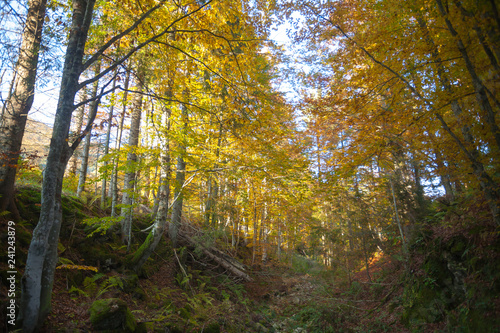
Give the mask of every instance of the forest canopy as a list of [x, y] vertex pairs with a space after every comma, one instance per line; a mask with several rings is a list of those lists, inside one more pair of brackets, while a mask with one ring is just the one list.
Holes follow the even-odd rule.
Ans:
[[[23, 273], [20, 315], [24, 332], [38, 331], [50, 312], [55, 270], [60, 267], [58, 244], [63, 241], [60, 227], [67, 222], [62, 201], [67, 195], [99, 211], [82, 219], [88, 237], [117, 235], [127, 257], [126, 269], [140, 273], [165, 237], [174, 249], [199, 242], [188, 230], [194, 228], [212, 236], [235, 256], [241, 246], [249, 250], [249, 265], [274, 259], [287, 263], [300, 254], [349, 279], [363, 269], [371, 282], [370, 265], [377, 258], [397, 254], [409, 271], [416, 240], [429, 225], [447, 225], [462, 231], [473, 226], [482, 226], [482, 235], [497, 235], [500, 222], [500, 130], [497, 122], [500, 105], [500, 16], [496, 0], [338, 1], [233, 0], [173, 1], [29, 0], [4, 2], [1, 6], [0, 51], [0, 82], [2, 102], [0, 125], [0, 214], [8, 221], [25, 221], [24, 205], [15, 197], [22, 186], [36, 186], [42, 191]], [[50, 138], [29, 138], [45, 145], [46, 152], [30, 151], [26, 124], [41, 115], [31, 110], [35, 100], [36, 108], [51, 115]], [[218, 263], [231, 273], [248, 282], [253, 278], [235, 260]], [[39, 103], [45, 87], [57, 87], [57, 102]], [[214, 260], [221, 260], [213, 242], [203, 253]], [[287, 44], [276, 42], [277, 31], [287, 30]], [[145, 228], [138, 228], [141, 218], [147, 221]]]

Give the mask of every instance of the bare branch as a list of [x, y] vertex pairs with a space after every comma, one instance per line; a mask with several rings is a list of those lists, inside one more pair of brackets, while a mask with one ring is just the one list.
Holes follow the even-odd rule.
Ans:
[[71, 151], [74, 151], [85, 137], [90, 131], [92, 127], [97, 114], [97, 110], [100, 103], [100, 99], [107, 94], [113, 91], [119, 87], [115, 87], [106, 91], [105, 88], [113, 81], [111, 80], [101, 88], [101, 92], [94, 98], [88, 100], [89, 101], [93, 101], [92, 108], [90, 111], [89, 118], [87, 125], [84, 130], [76, 139], [70, 146]]

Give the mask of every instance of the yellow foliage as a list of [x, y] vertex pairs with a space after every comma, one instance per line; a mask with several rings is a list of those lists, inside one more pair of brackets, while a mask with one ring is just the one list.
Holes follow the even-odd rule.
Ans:
[[73, 270], [71, 269], [82, 270], [88, 270], [96, 272], [98, 272], [98, 268], [93, 266], [80, 265], [76, 265], [65, 264], [58, 266], [57, 265], [56, 269], [66, 269]]

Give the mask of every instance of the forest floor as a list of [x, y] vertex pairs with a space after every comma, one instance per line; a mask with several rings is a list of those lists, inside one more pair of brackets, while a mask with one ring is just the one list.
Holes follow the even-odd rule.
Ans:
[[[162, 262], [157, 271], [146, 279], [139, 279], [138, 284], [145, 294], [141, 296], [121, 290], [114, 286], [105, 291], [92, 291], [87, 287], [82, 287], [80, 292], [71, 291], [65, 272], [58, 270], [53, 298], [53, 309], [46, 326], [46, 332], [62, 332], [91, 331], [89, 308], [95, 299], [118, 298], [125, 300], [138, 322], [148, 323], [148, 331], [161, 331], [166, 324], [171, 332], [214, 332], [212, 327], [218, 327], [220, 332], [396, 332], [411, 332], [399, 323], [399, 310], [390, 302], [402, 292], [402, 286], [398, 285], [397, 274], [388, 274], [382, 283], [369, 283], [364, 272], [354, 274], [351, 286], [335, 282], [335, 277], [326, 272], [314, 275], [296, 272], [289, 268], [275, 263], [261, 266], [251, 273], [253, 281], [244, 283], [224, 280], [200, 288], [200, 280], [209, 281], [200, 271], [197, 280], [188, 282], [190, 286], [184, 288], [179, 285], [179, 271], [175, 261], [156, 259]], [[398, 268], [388, 261], [373, 267], [396, 272]], [[105, 279], [115, 276], [126, 277], [113, 271], [98, 280], [106, 289]], [[420, 332], [436, 332], [437, 325]], [[373, 276], [378, 275], [374, 268]]]
[[[220, 240], [212, 241], [213, 245], [245, 264], [252, 280], [248, 282], [236, 279], [220, 267], [199, 254], [196, 249], [185, 247], [173, 251], [167, 236], [163, 239], [152, 257], [138, 275], [126, 269], [130, 254], [114, 235], [88, 237], [90, 227], [82, 222], [82, 216], [104, 216], [101, 212], [68, 196], [63, 203], [65, 214], [59, 249], [59, 267], [56, 271], [52, 302], [52, 310], [44, 327], [44, 332], [95, 332], [90, 320], [90, 309], [97, 300], [116, 298], [124, 300], [140, 328], [136, 332], [266, 332], [446, 332], [446, 322], [427, 323], [409, 328], [403, 325], [405, 275], [408, 270], [395, 254], [378, 257], [370, 263], [369, 275], [364, 269], [348, 276], [344, 269], [326, 270], [314, 261], [296, 253], [288, 253], [287, 260], [279, 261], [274, 258], [264, 263], [252, 262], [252, 249], [241, 245], [236, 251]], [[39, 192], [30, 188], [21, 193], [23, 221], [16, 224], [17, 256], [20, 277], [32, 232], [37, 220]], [[138, 231], [146, 226], [149, 220], [144, 217], [135, 221], [136, 247], [146, 236]], [[0, 289], [1, 312], [6, 310], [7, 288], [3, 282]], [[0, 266], [2, 283], [5, 279], [7, 260], [2, 252]], [[7, 218], [0, 216], [0, 234], [5, 235]], [[0, 330], [5, 332], [4, 323], [0, 322]], [[2, 321], [6, 314], [0, 312]], [[89, 268], [99, 269], [97, 273]]]

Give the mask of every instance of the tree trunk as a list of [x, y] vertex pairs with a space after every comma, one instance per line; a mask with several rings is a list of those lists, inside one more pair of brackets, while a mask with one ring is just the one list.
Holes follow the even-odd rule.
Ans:
[[[172, 207], [171, 220], [169, 226], [169, 234], [173, 247], [176, 248], [178, 243], [178, 234], [181, 222], [183, 201], [183, 187], [185, 180], [186, 163], [184, 159], [187, 152], [187, 146], [186, 139], [188, 123], [188, 112], [187, 108], [184, 104], [182, 107], [183, 129], [182, 128], [183, 134], [181, 140], [183, 140], [180, 147], [180, 154], [177, 158], [174, 200]], [[187, 89], [183, 94], [187, 97]]]
[[130, 77], [130, 72], [131, 71], [127, 70], [124, 86], [124, 91], [122, 103], [122, 111], [119, 124], [117, 128], [117, 139], [115, 143], [116, 157], [113, 161], [113, 169], [110, 186], [112, 201], [111, 216], [113, 217], [117, 216], [116, 207], [118, 200], [118, 171], [119, 157], [119, 153], [121, 146], [122, 139], [123, 133], [124, 120], [126, 112], [127, 104], [128, 92]]
[[138, 159], [135, 151], [138, 146], [139, 140], [141, 116], [142, 112], [142, 101], [143, 97], [142, 92], [144, 88], [144, 72], [141, 64], [139, 64], [137, 72], [137, 93], [134, 98], [129, 137], [128, 146], [129, 151], [127, 155], [126, 170], [124, 182], [122, 202], [123, 207], [121, 213], [122, 218], [121, 223], [121, 236], [123, 243], [128, 245], [130, 248], [131, 236], [131, 231], [133, 212], [133, 205], [134, 191], [136, 180], [137, 163]]
[[[156, 248], [164, 232], [166, 225], [168, 214], [170, 191], [170, 160], [169, 145], [167, 140], [167, 142], [161, 153], [161, 165], [160, 176], [161, 182], [158, 191], [159, 207], [155, 218], [153, 227], [145, 241], [136, 252], [132, 261], [135, 271], [139, 271]], [[169, 116], [167, 113], [166, 116], [165, 126], [167, 133], [169, 130]]]
[[171, 220], [169, 226], [169, 235], [172, 242], [173, 247], [176, 248], [178, 241], [178, 234], [181, 222], [182, 211], [183, 201], [183, 190], [182, 188], [185, 181], [185, 176], [186, 164], [183, 157], [181, 156], [177, 157], [175, 188], [174, 196], [174, 200], [172, 208]]
[[[74, 132], [72, 136], [74, 139], [80, 135], [82, 128], [85, 109], [85, 105], [84, 104], [76, 109], [76, 113], [73, 118], [74, 118]], [[76, 173], [79, 155], [80, 155], [78, 148], [74, 153], [70, 159], [70, 168], [69, 170], [70, 174], [75, 175]], [[81, 97], [80, 98], [80, 102], [87, 100], [86, 88], [82, 88], [80, 93]]]
[[390, 179], [390, 183], [391, 191], [393, 199], [393, 204], [395, 216], [395, 220], [396, 220], [402, 242], [403, 253], [406, 255], [408, 252], [405, 237], [403, 231], [401, 222], [399, 216], [398, 208], [392, 179]]
[[16, 215], [18, 214], [14, 199], [14, 187], [16, 175], [28, 113], [30, 111], [34, 98], [34, 92], [41, 39], [43, 25], [45, 16], [47, 0], [28, 0], [28, 12], [17, 63], [14, 71], [16, 78], [13, 91], [8, 101], [6, 101], [6, 108], [1, 120], [0, 129], [0, 212], [8, 209]]
[[22, 295], [21, 300], [21, 316], [23, 323], [23, 332], [28, 333], [38, 330], [49, 313], [51, 306], [51, 299], [55, 268], [57, 261], [57, 248], [62, 216], [61, 196], [63, 179], [65, 168], [77, 142], [70, 147], [67, 142], [76, 93], [79, 87], [78, 81], [81, 73], [86, 40], [92, 17], [95, 0], [73, 0], [73, 7], [72, 24], [68, 40], [59, 98], [48, 157], [43, 179], [41, 208], [39, 221], [33, 233], [33, 237], [30, 244], [24, 275], [21, 282]]
[[[85, 138], [85, 143], [82, 156], [81, 157], [81, 163], [79, 175], [79, 180], [77, 190], [77, 196], [80, 197], [84, 189], [87, 176], [89, 156], [91, 142], [91, 138], [92, 130], [90, 129]], [[91, 98], [93, 101], [90, 106], [89, 115], [86, 126], [91, 126], [93, 120], [90, 115], [97, 113], [98, 104], [99, 104], [97, 100], [93, 100], [97, 97], [98, 87], [98, 80], [94, 82], [93, 87], [91, 94]], [[100, 72], [100, 63], [96, 63], [95, 74], [97, 76]]]
[[[106, 193], [107, 195], [107, 178], [109, 174], [107, 169], [109, 163], [106, 157], [109, 153], [110, 137], [113, 120], [114, 110], [114, 103], [115, 101], [114, 96], [116, 95], [112, 94], [113, 98], [111, 99], [111, 103], [108, 116], [106, 136], [104, 146], [104, 152], [103, 156], [105, 157], [103, 167], [104, 172], [101, 187], [101, 209], [106, 209], [107, 198]], [[117, 75], [117, 70], [115, 70], [112, 88], [114, 92], [116, 87]]]

